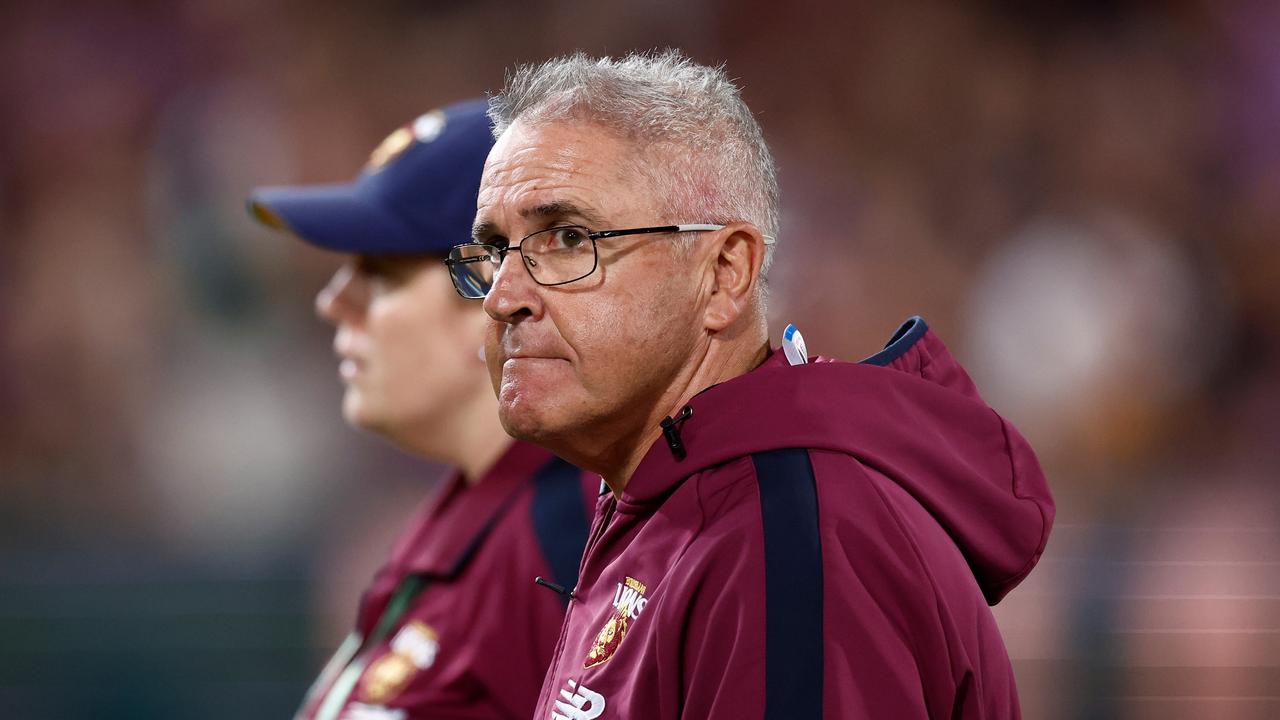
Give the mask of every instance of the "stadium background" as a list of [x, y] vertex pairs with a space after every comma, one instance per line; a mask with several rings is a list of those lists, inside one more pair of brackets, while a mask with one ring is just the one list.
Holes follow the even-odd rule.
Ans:
[[107, 3], [70, 0], [0, 5], [0, 715], [7, 718], [287, 718], [323, 655], [344, 631], [363, 583], [405, 515], [441, 473], [342, 427], [328, 330], [311, 315], [311, 299], [337, 260], [254, 228], [241, 205], [252, 184], [345, 179], [387, 132], [427, 108], [499, 87], [505, 67], [575, 49], [612, 53], [675, 44], [705, 62], [725, 61], [761, 120], [782, 169], [784, 227], [773, 282], [775, 330], [796, 321], [814, 352], [854, 359], [872, 353], [905, 316], [922, 313], [970, 367], [988, 399], [1021, 426], [1041, 454], [1060, 505], [1057, 527], [1041, 567], [997, 611], [1018, 676], [1027, 718], [1280, 718], [1280, 107], [1280, 5], [1266, 0], [1067, 3], [1072, 9], [1030, 10], [1021, 2], [790, 3], [717, 0], [614, 2], [200, 0]]

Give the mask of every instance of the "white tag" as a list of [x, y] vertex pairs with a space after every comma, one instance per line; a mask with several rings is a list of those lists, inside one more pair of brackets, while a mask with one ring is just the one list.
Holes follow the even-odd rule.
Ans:
[[793, 366], [807, 363], [807, 351], [802, 334], [794, 324], [787, 324], [783, 334], [783, 350], [789, 364]]

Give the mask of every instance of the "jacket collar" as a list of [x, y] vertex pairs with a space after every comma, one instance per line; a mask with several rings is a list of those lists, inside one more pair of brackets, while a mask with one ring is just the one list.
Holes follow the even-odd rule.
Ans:
[[[906, 378], [924, 379], [931, 365], [949, 368], [942, 383], [950, 392], [979, 400], [975, 386], [921, 317], [914, 317], [903, 324], [881, 351], [856, 364], [814, 355], [806, 365], [791, 366], [781, 351], [774, 349], [760, 366], [750, 372], [708, 388], [690, 400], [678, 430], [686, 456], [679, 459], [662, 437], [650, 447], [620, 497], [622, 503], [640, 505], [662, 498], [687, 477], [702, 470], [753, 453], [788, 447], [804, 447], [848, 450], [850, 431], [832, 411], [836, 409], [857, 407], [867, 394], [882, 394]], [[858, 416], [879, 423], [879, 418], [859, 412]]]

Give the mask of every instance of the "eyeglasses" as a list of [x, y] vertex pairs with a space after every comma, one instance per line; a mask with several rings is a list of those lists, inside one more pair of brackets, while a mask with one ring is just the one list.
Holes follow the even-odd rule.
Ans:
[[[599, 262], [595, 243], [599, 239], [639, 234], [678, 233], [721, 230], [726, 226], [715, 224], [683, 224], [677, 225], [602, 231], [592, 231], [585, 227], [573, 225], [558, 226], [532, 233], [522, 238], [518, 245], [471, 243], [457, 245], [451, 249], [445, 261], [456, 289], [463, 298], [483, 299], [492, 287], [494, 277], [506, 255], [513, 250], [519, 252], [530, 275], [539, 285], [556, 286], [577, 281], [593, 274]], [[766, 238], [766, 244], [772, 244], [772, 238]]]

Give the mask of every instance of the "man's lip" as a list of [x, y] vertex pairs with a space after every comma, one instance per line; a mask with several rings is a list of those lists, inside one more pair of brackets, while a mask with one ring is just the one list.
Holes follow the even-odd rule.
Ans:
[[515, 355], [504, 358], [503, 366], [506, 367], [514, 363], [519, 362], [568, 362], [567, 359], [561, 357], [529, 355]]

